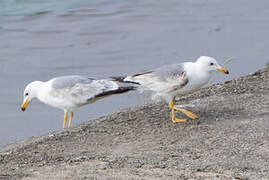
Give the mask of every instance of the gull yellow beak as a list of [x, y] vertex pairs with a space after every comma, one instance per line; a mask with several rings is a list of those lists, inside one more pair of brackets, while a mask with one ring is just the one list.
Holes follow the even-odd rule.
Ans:
[[21, 110], [24, 111], [25, 111], [29, 103], [27, 100], [21, 105]]
[[229, 71], [227, 69], [223, 68], [219, 68], [216, 70], [225, 74], [229, 74]]

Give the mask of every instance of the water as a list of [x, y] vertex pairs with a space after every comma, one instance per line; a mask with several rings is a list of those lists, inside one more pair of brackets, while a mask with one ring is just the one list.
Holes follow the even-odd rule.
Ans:
[[[232, 56], [235, 60], [227, 67], [231, 73], [229, 77], [218, 74], [215, 81], [223, 81], [253, 72], [259, 68], [263, 68], [268, 60], [269, 39], [268, 38], [269, 20], [268, 1], [264, 0], [259, 1], [229, 0], [225, 1], [219, 0], [212, 1], [206, 0], [197, 1], [193, 0], [169, 0], [165, 1], [157, 0], [100, 0], [96, 1], [72, 0], [58, 1], [46, 0], [1, 0], [0, 5], [0, 85], [1, 100], [0, 105], [0, 146], [13, 141], [45, 133], [62, 128], [63, 112], [40, 103], [36, 101], [32, 103], [24, 113], [20, 111], [23, 90], [26, 84], [33, 80], [47, 80], [56, 76], [76, 74], [99, 78], [111, 76], [131, 74], [163, 65], [188, 60], [193, 60], [201, 55], [209, 55], [215, 57], [219, 62], [223, 62]], [[84, 106], [76, 111], [72, 125], [142, 103], [134, 92], [127, 94], [110, 97], [91, 105]]]

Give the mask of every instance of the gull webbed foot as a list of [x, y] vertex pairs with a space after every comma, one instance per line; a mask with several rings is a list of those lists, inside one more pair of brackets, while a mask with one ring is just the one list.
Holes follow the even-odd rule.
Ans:
[[179, 122], [185, 122], [188, 120], [184, 118], [185, 119], [180, 119], [175, 117], [175, 112], [173, 111], [177, 110], [175, 111], [179, 111], [183, 113], [187, 116], [192, 119], [194, 119], [199, 118], [196, 115], [189, 111], [181, 108], [174, 107], [174, 102], [175, 98], [174, 98], [170, 101], [169, 105], [168, 105], [171, 110], [171, 114], [172, 120], [174, 123]]
[[193, 119], [195, 119], [199, 117], [197, 116], [191, 112], [185, 109], [174, 107], [174, 110], [182, 112], [190, 118]]
[[179, 122], [183, 123], [187, 122], [187, 119], [182, 118], [184, 119], [176, 118], [173, 119], [172, 117], [172, 121], [175, 123]]

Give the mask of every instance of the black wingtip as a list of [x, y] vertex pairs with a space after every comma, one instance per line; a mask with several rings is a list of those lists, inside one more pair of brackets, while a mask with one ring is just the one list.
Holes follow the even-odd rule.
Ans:
[[118, 91], [120, 92], [118, 93], [122, 93], [127, 92], [132, 90], [136, 90], [137, 88], [138, 87], [131, 86], [128, 86], [124, 87], [119, 87]]
[[98, 97], [102, 97], [115, 94], [119, 94], [124, 93], [129, 91], [134, 90], [137, 88], [133, 86], [126, 86], [124, 87], [119, 87], [118, 89], [114, 90], [107, 91], [99, 94], [95, 96], [95, 98]]

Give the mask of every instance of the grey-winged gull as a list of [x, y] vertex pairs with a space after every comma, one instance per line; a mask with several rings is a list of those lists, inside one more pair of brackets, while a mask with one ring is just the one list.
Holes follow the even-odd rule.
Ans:
[[38, 99], [42, 102], [49, 105], [64, 110], [64, 117], [63, 128], [65, 128], [69, 111], [70, 115], [68, 126], [69, 128], [72, 122], [73, 114], [74, 110], [79, 107], [88, 104], [92, 103], [99, 99], [100, 99], [109, 95], [117, 94], [126, 92], [134, 89], [134, 86], [120, 86], [115, 82], [111, 80], [107, 79], [98, 80], [82, 76], [65, 76], [54, 78], [46, 82], [39, 81], [35, 81], [28, 84], [25, 89], [23, 94], [24, 98], [23, 102], [21, 106], [22, 111], [25, 111], [30, 101], [34, 98]]
[[198, 89], [210, 82], [213, 72], [217, 71], [221, 72], [225, 74], [230, 74], [227, 70], [220, 66], [214, 58], [206, 56], [201, 56], [194, 62], [187, 62], [176, 64], [169, 65], [158, 68], [151, 71], [146, 72], [133, 75], [125, 77], [111, 77], [116, 81], [128, 83], [133, 83], [138, 85], [138, 89], [141, 92], [150, 91], [153, 99], [157, 98], [162, 99], [169, 103], [169, 107], [171, 111], [172, 122], [186, 122], [186, 119], [180, 119], [175, 117], [175, 110], [183, 112], [184, 114], [193, 119], [197, 118], [197, 116], [189, 111], [181, 108], [175, 107], [174, 106], [175, 97], [178, 96], [188, 94], [198, 90]]

